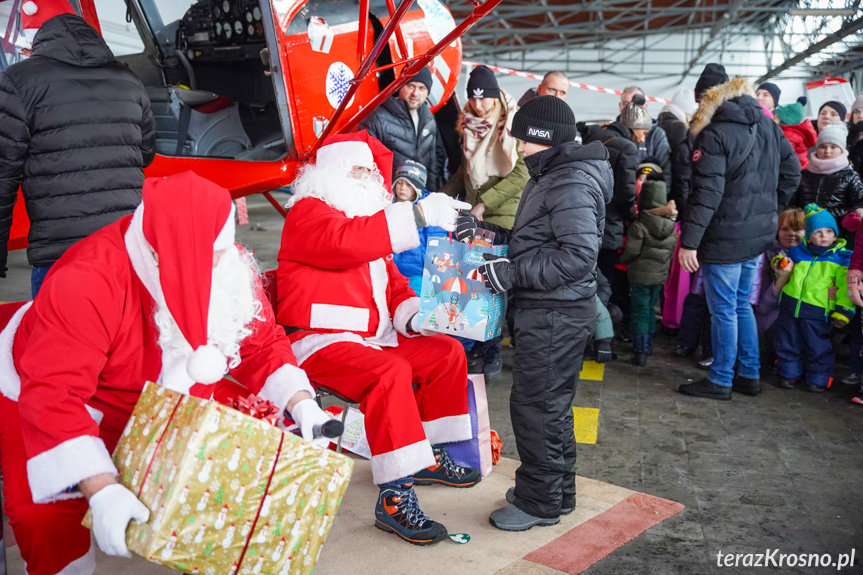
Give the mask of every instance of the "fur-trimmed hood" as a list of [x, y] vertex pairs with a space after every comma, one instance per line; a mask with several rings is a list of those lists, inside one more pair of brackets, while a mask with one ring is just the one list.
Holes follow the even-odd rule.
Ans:
[[[723, 110], [720, 117], [715, 119], [725, 121], [732, 121], [752, 125], [763, 112], [755, 99], [755, 94], [751, 84], [747, 79], [738, 76], [725, 83], [716, 86], [706, 91], [702, 97], [697, 110], [690, 124], [690, 133], [695, 137], [713, 121], [721, 107], [726, 104], [733, 104], [733, 109]], [[755, 107], [748, 102], [734, 102], [734, 100], [743, 96], [750, 96]]]

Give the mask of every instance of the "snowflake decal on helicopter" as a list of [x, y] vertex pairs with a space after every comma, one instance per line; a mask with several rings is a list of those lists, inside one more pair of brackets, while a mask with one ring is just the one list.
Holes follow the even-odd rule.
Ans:
[[[352, 71], [346, 64], [337, 61], [330, 65], [327, 73], [326, 82], [326, 95], [329, 102], [333, 108], [337, 108], [347, 93], [355, 76]], [[349, 105], [353, 103], [353, 98], [350, 104]]]

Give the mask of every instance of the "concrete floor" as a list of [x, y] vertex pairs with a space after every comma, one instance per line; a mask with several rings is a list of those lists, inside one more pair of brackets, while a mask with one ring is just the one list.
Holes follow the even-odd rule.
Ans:
[[[600, 409], [598, 439], [596, 445], [579, 445], [578, 475], [683, 503], [687, 509], [634, 539], [584, 572], [590, 574], [658, 574], [759, 573], [767, 570], [741, 567], [717, 567], [717, 553], [761, 553], [775, 549], [782, 553], [830, 554], [835, 558], [856, 548], [856, 565], [841, 572], [863, 574], [863, 407], [849, 403], [853, 388], [839, 388], [818, 396], [799, 390], [782, 390], [765, 383], [764, 392], [757, 398], [736, 395], [729, 403], [688, 398], [673, 392], [675, 386], [704, 376], [691, 360], [672, 357], [673, 339], [659, 335], [649, 368], [636, 368], [627, 363], [631, 356], [628, 344], [616, 342], [619, 359], [607, 365], [603, 382], [580, 382], [575, 404]], [[255, 252], [265, 270], [275, 267], [281, 228], [280, 217], [262, 198], [248, 200], [252, 225], [239, 227], [239, 240]], [[503, 438], [503, 456], [517, 458], [508, 410], [512, 349], [504, 348], [504, 372], [488, 385], [491, 423]], [[11, 301], [29, 298], [29, 272], [23, 252], [11, 253], [8, 278], [0, 281], [0, 300]], [[801, 574], [836, 572], [836, 568], [784, 568], [772, 572]]]

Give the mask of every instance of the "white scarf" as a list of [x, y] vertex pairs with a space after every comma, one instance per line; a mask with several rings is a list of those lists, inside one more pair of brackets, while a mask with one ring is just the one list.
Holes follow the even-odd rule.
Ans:
[[509, 133], [516, 110], [515, 100], [501, 89], [497, 109], [497, 115], [489, 118], [480, 118], [472, 113], [469, 102], [465, 107], [463, 121], [463, 148], [466, 172], [474, 189], [481, 188], [492, 176], [505, 177], [512, 171], [518, 159], [517, 142]]

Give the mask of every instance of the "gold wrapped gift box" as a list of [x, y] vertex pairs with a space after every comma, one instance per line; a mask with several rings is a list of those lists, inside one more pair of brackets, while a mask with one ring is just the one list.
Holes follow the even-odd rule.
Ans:
[[[127, 546], [133, 552], [159, 564], [187, 573], [206, 575], [278, 574], [312, 574], [322, 545], [331, 526], [352, 473], [353, 462], [345, 456], [313, 446], [297, 436], [221, 404], [188, 396], [147, 383], [112, 457], [120, 475], [120, 482], [132, 491], [151, 511], [150, 520], [144, 524], [132, 521], [127, 531]], [[89, 526], [89, 513], [84, 523]]]

